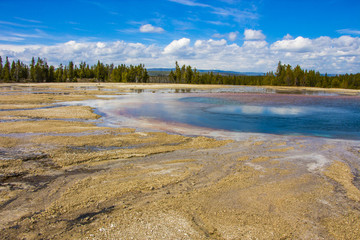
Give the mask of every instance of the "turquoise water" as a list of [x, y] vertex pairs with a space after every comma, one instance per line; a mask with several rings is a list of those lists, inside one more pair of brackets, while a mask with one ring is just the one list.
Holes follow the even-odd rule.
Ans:
[[242, 132], [269, 133], [274, 134], [315, 136], [331, 138], [350, 139], [360, 139], [360, 99], [356, 97], [318, 97], [285, 95], [281, 96], [257, 95], [234, 96], [219, 95], [215, 97], [190, 97], [179, 100], [193, 104], [204, 103], [208, 105], [201, 109], [202, 120], [190, 118], [187, 122], [189, 124], [233, 131]]
[[237, 132], [278, 134], [283, 135], [315, 136], [319, 137], [360, 140], [360, 96], [342, 96], [334, 94], [329, 95], [319, 94], [287, 94], [265, 93], [233, 93], [229, 92], [223, 93], [219, 92], [205, 93], [156, 93], [142, 92], [119, 96], [114, 99], [89, 101], [85, 104], [94, 106], [103, 116], [105, 122], [115, 123], [121, 119], [129, 125], [131, 119], [152, 119], [158, 121], [186, 124], [198, 127], [204, 127], [219, 130], [225, 130]]

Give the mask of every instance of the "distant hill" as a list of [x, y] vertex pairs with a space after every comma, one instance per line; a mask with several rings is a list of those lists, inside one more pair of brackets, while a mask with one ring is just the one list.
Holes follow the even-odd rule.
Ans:
[[[253, 76], [262, 76], [265, 74], [261, 72], [237, 72], [233, 71], [215, 70], [204, 70], [196, 69], [201, 73], [207, 73], [209, 72], [218, 73], [222, 75], [233, 75], [240, 76], [238, 75]], [[175, 68], [148, 68], [147, 70], [150, 76], [162, 76], [166, 75], [167, 76], [170, 72], [171, 70], [175, 71]]]

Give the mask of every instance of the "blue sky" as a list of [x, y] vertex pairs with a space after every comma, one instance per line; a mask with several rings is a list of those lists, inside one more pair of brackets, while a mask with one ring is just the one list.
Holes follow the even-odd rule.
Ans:
[[245, 1], [239, 0], [223, 0], [209, 1], [199, 0], [107, 1], [92, 0], [54, 1], [10, 1], [0, 0], [0, 55], [28, 62], [32, 56], [44, 57], [52, 64], [66, 63], [72, 59], [76, 64], [83, 60], [91, 64], [100, 60], [106, 63], [119, 63], [134, 64], [145, 63], [146, 67], [173, 67], [176, 60], [183, 64], [189, 64], [201, 69], [215, 69], [239, 71], [256, 71], [265, 72], [274, 69], [278, 61], [331, 73], [360, 72], [360, 1], [340, 0], [317, 1], [313, 0], [291, 1], [280, 0], [276, 1], [264, 0]]

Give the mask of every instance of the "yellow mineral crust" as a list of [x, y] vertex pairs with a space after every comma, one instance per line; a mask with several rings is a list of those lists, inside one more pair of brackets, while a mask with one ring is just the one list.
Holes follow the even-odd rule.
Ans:
[[[4, 84], [1, 90], [0, 109], [20, 109], [15, 111], [1, 111], [0, 118], [0, 234], [2, 239], [184, 239], [360, 239], [360, 194], [355, 176], [359, 153], [353, 142], [340, 141], [335, 144], [331, 141], [307, 138], [273, 136], [263, 135], [250, 136], [243, 141], [221, 140], [205, 137], [190, 137], [162, 132], [138, 131], [134, 129], [101, 127], [86, 120], [98, 118], [89, 107], [59, 107], [34, 110], [29, 108], [49, 105], [63, 101], [71, 101], [98, 98], [97, 94], [110, 94], [104, 89], [115, 89], [117, 95], [137, 89], [195, 88], [202, 89], [219, 88], [219, 86], [150, 84], [85, 83], [41, 83], [37, 84]], [[319, 171], [309, 171], [309, 164], [316, 160], [304, 157], [314, 150], [329, 161], [319, 165]], [[347, 159], [347, 163], [339, 162], [342, 150], [357, 159]]]
[[67, 106], [65, 107], [60, 107], [40, 109], [33, 110], [11, 111], [1, 111], [0, 113], [0, 117], [3, 116], [27, 117], [30, 118], [47, 118], [45, 119], [54, 118], [61, 118], [66, 119], [70, 118], [72, 119], [76, 118], [81, 119], [96, 119], [100, 117], [100, 116], [94, 113], [93, 112], [91, 108], [87, 106]]
[[348, 165], [342, 162], [336, 161], [324, 171], [325, 176], [326, 176], [334, 180], [343, 186], [346, 191], [348, 197], [353, 200], [356, 201], [360, 202], [360, 190], [353, 185], [354, 176], [351, 172], [351, 170]]
[[8, 134], [13, 133], [48, 133], [52, 132], [59, 133], [76, 133], [88, 131], [104, 130], [107, 128], [101, 127], [97, 127], [93, 124], [89, 123], [78, 122], [72, 121], [50, 120], [41, 120], [37, 121], [29, 121], [9, 122], [5, 122], [0, 124], [0, 133]]

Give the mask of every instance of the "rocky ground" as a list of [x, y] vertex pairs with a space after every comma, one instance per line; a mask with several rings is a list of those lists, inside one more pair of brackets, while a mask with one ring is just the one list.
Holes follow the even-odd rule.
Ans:
[[[132, 88], [155, 88], [170, 87], [161, 85], [71, 84], [59, 84], [7, 85], [3, 84], [0, 89], [0, 239], [360, 239], [360, 146], [358, 141], [332, 140], [316, 138], [264, 135], [249, 135], [241, 141], [220, 140], [204, 137], [190, 137], [160, 132], [141, 132], [134, 129], [101, 127], [95, 125], [99, 116], [93, 113], [91, 108], [79, 106], [54, 106], [60, 102], [95, 98], [99, 95], [111, 94], [107, 89], [117, 89], [120, 94]], [[181, 88], [194, 87], [181, 85]]]

